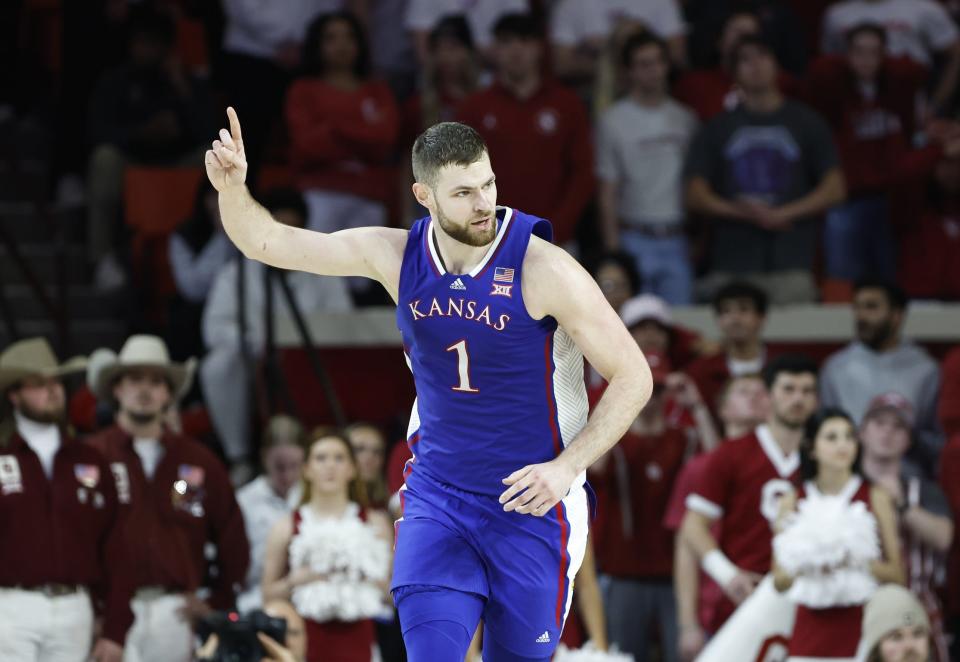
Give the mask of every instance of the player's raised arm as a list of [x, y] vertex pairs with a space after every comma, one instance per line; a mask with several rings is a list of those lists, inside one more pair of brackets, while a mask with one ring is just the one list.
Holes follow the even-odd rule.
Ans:
[[288, 226], [278, 222], [251, 195], [246, 185], [247, 163], [239, 120], [234, 108], [227, 108], [230, 130], [221, 129], [219, 135], [205, 155], [205, 166], [208, 177], [218, 193], [222, 222], [227, 235], [246, 257], [280, 268], [305, 271], [321, 275], [344, 276], [363, 276], [380, 281], [395, 298], [407, 232], [403, 230], [375, 227], [353, 229], [327, 234]]
[[[536, 319], [551, 315], [570, 336], [587, 359], [610, 384], [584, 428], [556, 460], [549, 463], [521, 468], [503, 481], [509, 487], [500, 498], [506, 509], [542, 516], [565, 495], [575, 476], [583, 471], [619, 441], [652, 394], [652, 378], [646, 359], [617, 314], [609, 305], [591, 276], [566, 251], [535, 237], [531, 239], [524, 264], [523, 293], [528, 312]], [[525, 490], [522, 500], [513, 498]]]

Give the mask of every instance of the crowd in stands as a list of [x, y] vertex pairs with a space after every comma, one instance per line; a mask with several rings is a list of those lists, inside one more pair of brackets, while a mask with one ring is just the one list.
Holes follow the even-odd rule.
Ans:
[[[278, 660], [406, 659], [388, 591], [391, 530], [408, 451], [400, 430], [365, 422], [310, 430], [282, 406], [264, 407], [260, 366], [271, 361], [272, 319], [391, 303], [367, 281], [284, 272], [242, 257], [222, 231], [215, 191], [198, 176], [189, 180], [187, 213], [158, 235], [138, 236], [124, 214], [130, 169], [196, 169], [231, 104], [241, 119], [253, 193], [280, 223], [326, 232], [368, 225], [407, 227], [424, 213], [411, 194], [410, 146], [423, 129], [439, 121], [467, 122], [485, 138], [497, 178], [498, 202], [551, 220], [556, 240], [584, 264], [648, 358], [655, 394], [620, 444], [588, 470], [599, 504], [564, 643], [616, 647], [642, 661], [747, 659], [751, 636], [780, 645], [783, 655], [850, 658], [816, 646], [860, 647], [874, 661], [960, 657], [960, 546], [953, 543], [960, 502], [960, 349], [925, 348], [904, 334], [911, 301], [960, 301], [960, 33], [956, 3], [920, 0], [140, 0], [46, 3], [17, 0], [6, 10], [23, 25], [40, 4], [62, 5], [54, 61], [35, 44], [19, 44], [17, 65], [0, 74], [0, 130], [37, 117], [58, 143], [53, 203], [84, 205], [88, 267], [99, 292], [131, 294], [130, 339], [80, 361], [59, 362], [42, 338], [0, 347], [0, 514], [18, 536], [0, 535], [0, 659], [51, 646], [89, 646], [101, 662], [117, 660], [122, 645], [145, 661], [212, 656], [217, 640], [195, 641], [195, 628], [215, 609], [261, 610], [287, 620], [287, 646], [266, 642]], [[872, 515], [875, 557], [865, 557], [857, 579], [879, 588], [846, 601], [818, 604], [788, 534], [828, 496], [845, 499], [842, 523]], [[855, 321], [848, 344], [819, 363], [764, 343], [764, 323], [774, 307], [813, 302], [848, 303]], [[709, 340], [675, 322], [671, 306], [711, 305], [720, 341]], [[54, 601], [79, 601], [53, 639], [34, 616]], [[85, 370], [86, 380], [67, 401], [60, 378]], [[586, 365], [587, 393], [595, 404], [606, 384]], [[68, 505], [57, 515], [27, 503], [45, 498]], [[904, 657], [912, 645], [925, 657]]]

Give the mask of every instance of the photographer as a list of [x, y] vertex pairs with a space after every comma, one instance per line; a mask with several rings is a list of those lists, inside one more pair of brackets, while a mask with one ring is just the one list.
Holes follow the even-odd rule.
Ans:
[[[306, 650], [306, 635], [304, 621], [289, 602], [277, 600], [266, 604], [262, 611], [254, 612], [246, 617], [233, 622], [229, 614], [225, 615], [221, 614], [221, 623], [225, 617], [228, 622], [232, 622], [231, 633], [240, 637], [232, 638], [229, 634], [225, 634], [223, 643], [215, 625], [212, 633], [197, 652], [197, 659], [201, 662], [220, 662], [226, 659], [249, 662], [304, 662]], [[269, 633], [262, 630], [261, 625], [276, 628], [278, 619], [285, 622], [285, 634], [281, 643]], [[250, 643], [249, 635], [254, 635], [262, 648], [262, 654], [244, 656], [243, 644]], [[242, 645], [238, 646], [233, 641], [240, 641]], [[264, 623], [268, 619], [272, 622]]]

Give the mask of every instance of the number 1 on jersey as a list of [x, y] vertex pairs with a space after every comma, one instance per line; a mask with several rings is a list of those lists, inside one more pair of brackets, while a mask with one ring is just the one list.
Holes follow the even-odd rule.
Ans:
[[447, 352], [456, 351], [458, 356], [459, 385], [452, 387], [453, 391], [472, 393], [479, 393], [479, 389], [472, 387], [470, 382], [469, 365], [469, 357], [467, 347], [467, 341], [463, 339], [445, 349]]

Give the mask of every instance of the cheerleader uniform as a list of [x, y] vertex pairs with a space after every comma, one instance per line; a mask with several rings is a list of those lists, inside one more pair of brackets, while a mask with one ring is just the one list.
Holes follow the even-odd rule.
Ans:
[[[854, 660], [861, 637], [863, 602], [857, 604], [815, 608], [802, 604], [797, 605], [795, 624], [789, 645], [789, 662], [808, 662]], [[837, 499], [849, 507], [856, 503], [862, 503], [872, 519], [870, 504], [870, 484], [858, 476], [853, 476], [839, 495], [822, 495], [813, 482], [808, 482], [798, 491], [798, 503], [802, 500]]]
[[[352, 620], [331, 619], [318, 621], [311, 618], [310, 610], [305, 608], [297, 593], [301, 586], [294, 590], [293, 601], [294, 605], [304, 618], [307, 637], [307, 647], [306, 662], [370, 662], [376, 637], [374, 621], [369, 617]], [[338, 518], [327, 518], [319, 516], [311, 510], [307, 504], [299, 507], [293, 514], [293, 537], [291, 541], [291, 552], [297, 538], [303, 536], [311, 537], [311, 530], [323, 525], [327, 532], [334, 533], [329, 527], [338, 523], [350, 525], [358, 521], [367, 524], [367, 511], [354, 503], [350, 503], [343, 515]]]

